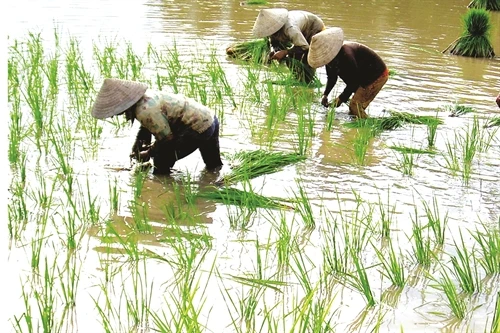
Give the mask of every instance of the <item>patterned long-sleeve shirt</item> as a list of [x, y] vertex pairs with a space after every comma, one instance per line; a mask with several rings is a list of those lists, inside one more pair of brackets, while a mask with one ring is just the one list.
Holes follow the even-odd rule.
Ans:
[[209, 108], [192, 99], [179, 94], [153, 91], [148, 90], [137, 104], [135, 111], [135, 116], [142, 126], [148, 130], [154, 135], [156, 140], [171, 140], [186, 128], [189, 128], [199, 133], [206, 131], [213, 123], [214, 119], [214, 115]]
[[284, 26], [277, 32], [271, 36], [271, 44], [274, 46], [285, 45], [292, 43], [295, 49], [299, 48], [304, 51], [309, 49], [309, 45], [314, 35], [326, 28], [322, 20], [316, 15], [306, 11], [296, 10], [292, 10], [288, 12], [288, 19]]

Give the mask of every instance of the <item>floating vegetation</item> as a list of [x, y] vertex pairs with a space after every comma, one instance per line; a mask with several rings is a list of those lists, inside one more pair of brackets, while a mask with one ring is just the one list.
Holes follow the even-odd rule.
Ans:
[[239, 181], [252, 179], [262, 175], [277, 172], [287, 165], [299, 162], [305, 160], [306, 156], [296, 153], [270, 152], [262, 150], [257, 150], [255, 151], [245, 151], [236, 153], [232, 159], [234, 164], [238, 163], [232, 170], [230, 174], [224, 176], [222, 180], [218, 183], [234, 183]]
[[233, 44], [226, 48], [226, 54], [232, 58], [238, 59], [251, 62], [255, 64], [266, 64], [269, 60], [268, 55], [271, 49], [269, 41], [267, 38], [261, 38], [242, 42], [238, 42]]
[[434, 151], [427, 150], [414, 148], [401, 146], [390, 146], [388, 147], [399, 152], [409, 154], [436, 154], [436, 152]]
[[475, 110], [471, 107], [457, 104], [453, 104], [455, 105], [445, 106], [445, 110], [451, 112], [450, 117], [457, 117], [465, 114], [474, 112]]
[[265, 0], [246, 0], [248, 1], [244, 1], [240, 2], [240, 5], [261, 5], [269, 3]]
[[375, 134], [385, 130], [392, 130], [401, 127], [407, 123], [423, 125], [437, 125], [442, 124], [442, 120], [434, 116], [423, 116], [411, 114], [412, 113], [393, 111], [389, 111], [392, 116], [384, 117], [375, 117], [363, 119], [356, 119], [351, 122], [344, 123], [344, 126], [351, 128], [364, 128], [368, 127], [372, 129]]
[[500, 126], [500, 117], [494, 117], [488, 121], [484, 126], [486, 128], [488, 128], [496, 126]]
[[284, 199], [273, 197], [267, 197], [256, 193], [252, 191], [240, 190], [235, 188], [223, 187], [225, 188], [209, 187], [197, 193], [197, 196], [203, 198], [221, 202], [225, 204], [229, 204], [241, 206], [245, 206], [251, 209], [261, 208], [282, 209], [294, 209], [292, 207], [280, 202], [281, 201], [289, 201]]
[[449, 45], [443, 52], [444, 53], [448, 52], [453, 55], [457, 55], [471, 57], [491, 58], [495, 56], [495, 54], [489, 38], [490, 31], [492, 26], [490, 22], [490, 14], [484, 9], [470, 9], [463, 17], [464, 30], [461, 36]]
[[494, 11], [500, 11], [500, 0], [473, 0], [468, 4], [468, 8], [478, 9], [482, 9]]

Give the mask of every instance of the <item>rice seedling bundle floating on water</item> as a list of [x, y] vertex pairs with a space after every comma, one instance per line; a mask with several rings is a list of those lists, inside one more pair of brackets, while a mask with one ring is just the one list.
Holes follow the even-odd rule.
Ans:
[[490, 34], [491, 26], [489, 13], [484, 9], [470, 9], [463, 17], [464, 30], [461, 36], [449, 45], [443, 52], [444, 53], [449, 52], [450, 54], [471, 57], [491, 58], [495, 56], [493, 48], [490, 41]]
[[239, 181], [252, 179], [262, 175], [269, 174], [279, 171], [285, 166], [305, 160], [306, 156], [296, 153], [272, 152], [261, 150], [257, 150], [253, 151], [244, 151], [234, 154], [232, 160], [235, 165], [230, 173], [224, 176], [219, 183], [223, 183], [227, 184], [234, 183]]
[[392, 130], [401, 127], [406, 123], [418, 124], [427, 125], [437, 125], [442, 124], [442, 120], [434, 116], [425, 116], [410, 114], [412, 113], [393, 111], [389, 111], [391, 115], [387, 117], [375, 117], [363, 119], [357, 119], [351, 122], [344, 123], [344, 126], [352, 128], [370, 128], [376, 133], [386, 130]]
[[291, 201], [285, 199], [273, 197], [268, 197], [255, 193], [252, 191], [247, 191], [226, 187], [222, 188], [216, 187], [208, 187], [198, 193], [197, 196], [203, 198], [221, 202], [225, 204], [244, 206], [253, 209], [260, 208], [283, 209], [292, 209], [294, 208], [284, 203]]
[[231, 57], [242, 60], [251, 62], [255, 64], [264, 64], [268, 62], [268, 56], [270, 52], [270, 44], [268, 38], [260, 38], [262, 39], [257, 39], [235, 43], [226, 48], [226, 54]]
[[500, 126], [500, 117], [495, 117], [491, 119], [484, 125], [485, 128], [489, 128], [495, 126]]
[[468, 5], [467, 7], [470, 8], [478, 9], [482, 9], [494, 11], [500, 11], [500, 0], [472, 0]]

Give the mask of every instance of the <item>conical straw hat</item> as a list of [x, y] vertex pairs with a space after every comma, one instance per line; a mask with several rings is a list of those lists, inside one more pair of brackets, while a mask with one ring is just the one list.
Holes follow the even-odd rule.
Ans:
[[284, 8], [267, 8], [260, 11], [258, 16], [254, 24], [252, 32], [255, 37], [258, 38], [268, 37], [278, 31], [286, 22], [288, 18], [288, 10]]
[[311, 43], [309, 49], [308, 56], [307, 60], [309, 65], [314, 68], [317, 68], [325, 65], [332, 61], [337, 55], [341, 48], [343, 44], [343, 30], [338, 27], [333, 27], [324, 30], [316, 34], [312, 38]]
[[145, 93], [148, 87], [146, 84], [139, 82], [110, 78], [106, 78], [103, 83], [92, 108], [92, 116], [99, 119], [107, 118], [121, 113], [136, 103]]

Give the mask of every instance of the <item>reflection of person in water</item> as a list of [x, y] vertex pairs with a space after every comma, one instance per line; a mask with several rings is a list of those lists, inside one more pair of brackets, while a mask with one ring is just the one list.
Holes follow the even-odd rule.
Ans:
[[[217, 118], [209, 108], [191, 99], [179, 94], [147, 90], [147, 86], [143, 83], [116, 79], [105, 79], [94, 104], [92, 114], [95, 118], [102, 119], [124, 114], [127, 120], [133, 122], [135, 118], [140, 122], [141, 126], [137, 135], [130, 157], [136, 159], [140, 162], [147, 162], [151, 157], [153, 161], [155, 174], [169, 174], [175, 162], [191, 154], [198, 148], [207, 169], [214, 170], [222, 166], [219, 145], [219, 123]], [[152, 134], [155, 138], [155, 142], [151, 144]]]

